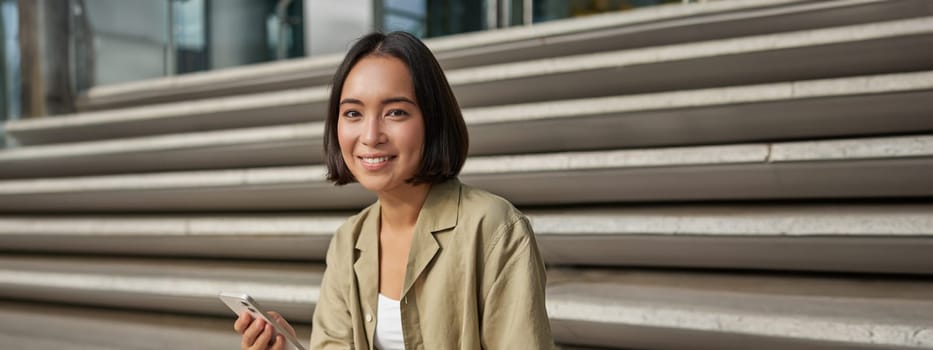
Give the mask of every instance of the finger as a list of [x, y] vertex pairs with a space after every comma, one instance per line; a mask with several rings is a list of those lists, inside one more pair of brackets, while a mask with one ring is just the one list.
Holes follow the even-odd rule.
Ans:
[[259, 349], [267, 349], [271, 342], [275, 333], [271, 326], [272, 325], [265, 324], [262, 331], [256, 339], [256, 340], [253, 344], [254, 348]]
[[285, 346], [285, 339], [283, 335], [277, 335], [274, 342], [272, 346], [272, 350], [284, 350]]
[[252, 320], [251, 316], [248, 312], [244, 311], [244, 312], [240, 314], [234, 324], [234, 330], [238, 333], [242, 335], [243, 333], [250, 324]]
[[255, 319], [250, 325], [244, 332], [242, 336], [241, 344], [244, 349], [248, 348], [252, 348], [257, 343], [257, 339], [265, 326], [265, 322], [260, 319]]

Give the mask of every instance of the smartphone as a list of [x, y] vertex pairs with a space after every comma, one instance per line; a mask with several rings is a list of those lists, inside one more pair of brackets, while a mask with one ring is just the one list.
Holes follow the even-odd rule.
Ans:
[[272, 317], [267, 314], [259, 305], [256, 301], [247, 294], [243, 293], [232, 293], [220, 292], [219, 299], [231, 309], [238, 317], [243, 311], [247, 311], [254, 319], [262, 319], [274, 329], [276, 333], [283, 335], [287, 342], [286, 347], [287, 350], [306, 350], [302, 344], [289, 332], [285, 328], [274, 322]]

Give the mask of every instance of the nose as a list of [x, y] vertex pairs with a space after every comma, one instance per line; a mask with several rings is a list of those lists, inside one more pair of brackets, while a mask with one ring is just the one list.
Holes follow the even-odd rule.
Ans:
[[361, 142], [365, 145], [370, 146], [374, 146], [385, 142], [385, 135], [382, 129], [381, 118], [367, 118], [366, 122], [365, 120], [364, 130], [362, 130], [362, 135], [360, 135]]

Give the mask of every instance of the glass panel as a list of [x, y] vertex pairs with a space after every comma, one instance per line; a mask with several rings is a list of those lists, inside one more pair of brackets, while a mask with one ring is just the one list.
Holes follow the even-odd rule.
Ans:
[[425, 19], [427, 10], [425, 0], [385, 0], [383, 10], [384, 16], [384, 27], [386, 32], [397, 31], [403, 31], [408, 32], [420, 37], [426, 36], [425, 25]]
[[[3, 41], [0, 50], [0, 62], [2, 66], [0, 70], [0, 100], [0, 121], [17, 119], [20, 114], [20, 59], [18, 41], [18, 16], [16, 0], [1, 0], [0, 5], [0, 31]], [[4, 143], [1, 138], [0, 145]], [[0, 133], [0, 138], [4, 136]]]
[[509, 26], [515, 26], [524, 24], [523, 20], [524, 14], [524, 0], [509, 0]]
[[427, 9], [428, 13], [427, 20], [427, 37], [435, 37], [468, 32], [477, 31], [485, 29], [485, 23], [486, 14], [485, 1], [481, 0], [436, 0], [429, 1]]
[[165, 59], [168, 48], [168, 7], [166, 1], [141, 0], [86, 0], [87, 14], [94, 32], [94, 44], [96, 55], [96, 83], [100, 85], [159, 77], [168, 73]]
[[354, 41], [372, 31], [374, 27], [384, 28], [382, 23], [384, 16], [375, 14], [382, 11], [381, 1], [375, 0], [307, 0], [303, 4], [307, 29], [300, 32], [308, 35], [304, 40], [305, 50], [309, 56], [339, 53], [345, 52]]
[[231, 67], [305, 55], [304, 1], [300, 0], [85, 0], [87, 16], [91, 24], [95, 55], [94, 72], [96, 84], [100, 85], [154, 78], [168, 75]]
[[175, 48], [176, 73], [183, 73], [207, 70], [209, 66], [209, 60], [207, 42], [207, 27], [206, 0], [188, 0], [186, 1], [177, 1], [172, 5], [173, 27], [173, 41]]
[[276, 1], [268, 0], [226, 0], [222, 1], [212, 1], [210, 5], [209, 26], [210, 38], [209, 49], [211, 53], [210, 66], [214, 69], [267, 61], [274, 58], [269, 49], [267, 20], [275, 8]]
[[[383, 31], [405, 31], [421, 37], [435, 37], [481, 30], [485, 29], [486, 5], [486, 0], [383, 0], [382, 5]], [[521, 17], [520, 9], [516, 16]]]
[[286, 7], [280, 9], [277, 5], [274, 11], [268, 15], [266, 20], [267, 32], [267, 37], [266, 41], [268, 45], [269, 56], [278, 59], [283, 59], [293, 57], [297, 57], [305, 55], [304, 41], [304, 13], [302, 1], [289, 1]]
[[601, 13], [628, 10], [639, 7], [658, 5], [668, 3], [678, 3], [682, 0], [533, 0], [533, 22], [543, 22], [558, 19], [577, 17]]

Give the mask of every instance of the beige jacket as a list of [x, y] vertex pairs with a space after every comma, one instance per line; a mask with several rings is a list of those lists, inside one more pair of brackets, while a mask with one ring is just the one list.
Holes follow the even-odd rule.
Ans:
[[[417, 219], [401, 295], [401, 316], [406, 349], [551, 349], [553, 344], [545, 303], [545, 271], [529, 221], [507, 201], [490, 193], [467, 186], [454, 179], [432, 187]], [[378, 234], [380, 207], [377, 202], [346, 221], [338, 230], [327, 252], [327, 265], [313, 318], [311, 349], [373, 349], [378, 289]]]

